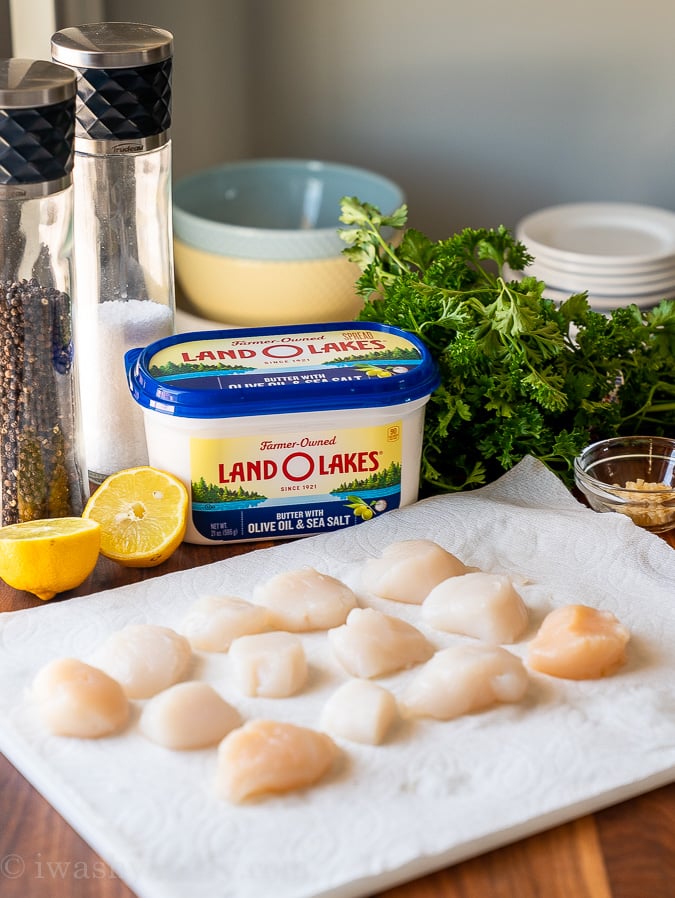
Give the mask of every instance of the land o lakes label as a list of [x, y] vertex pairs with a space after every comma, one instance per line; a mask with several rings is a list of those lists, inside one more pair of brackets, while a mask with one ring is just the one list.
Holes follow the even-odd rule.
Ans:
[[309, 433], [215, 439], [192, 438], [191, 443], [192, 521], [201, 534], [210, 539], [292, 536], [338, 529], [367, 520], [382, 512], [399, 506], [401, 492], [402, 424], [398, 421], [375, 427], [362, 427]]

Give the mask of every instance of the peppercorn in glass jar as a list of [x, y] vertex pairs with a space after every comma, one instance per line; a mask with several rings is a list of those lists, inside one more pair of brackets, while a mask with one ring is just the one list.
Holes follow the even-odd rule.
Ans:
[[89, 492], [82, 446], [78, 382], [75, 369], [71, 302], [72, 274], [71, 256], [73, 207], [72, 180], [75, 100], [75, 76], [65, 68], [46, 61], [13, 58], [0, 61], [0, 519], [2, 526], [24, 521], [81, 514]]

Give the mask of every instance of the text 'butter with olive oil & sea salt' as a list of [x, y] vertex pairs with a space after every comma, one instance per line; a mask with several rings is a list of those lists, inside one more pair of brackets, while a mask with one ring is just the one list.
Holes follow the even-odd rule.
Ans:
[[132, 395], [143, 411], [150, 464], [182, 478], [191, 493], [191, 504], [186, 541], [202, 544], [302, 537], [360, 524], [387, 511], [417, 500], [425, 406], [439, 383], [438, 372], [424, 344], [409, 332], [371, 322], [341, 322], [317, 326], [309, 325], [196, 332], [171, 336], [126, 353], [127, 378]]

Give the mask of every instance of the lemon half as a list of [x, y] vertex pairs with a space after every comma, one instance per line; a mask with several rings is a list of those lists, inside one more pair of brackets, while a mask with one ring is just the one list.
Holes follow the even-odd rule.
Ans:
[[101, 532], [98, 522], [77, 517], [65, 517], [50, 519], [41, 519], [8, 525], [0, 528], [0, 576], [9, 586], [30, 592], [45, 601], [57, 594], [79, 586], [94, 569], [99, 555]]
[[187, 527], [189, 500], [187, 488], [176, 476], [149, 466], [141, 466], [122, 470], [109, 476], [90, 497], [83, 512], [83, 517], [98, 522], [101, 528], [101, 554], [127, 567], [153, 567], [168, 559], [182, 541]]

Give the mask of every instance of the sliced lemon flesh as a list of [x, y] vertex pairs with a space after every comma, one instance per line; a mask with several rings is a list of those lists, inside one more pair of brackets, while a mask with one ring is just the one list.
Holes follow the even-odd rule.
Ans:
[[0, 528], [0, 577], [9, 585], [17, 589], [27, 591], [44, 600], [52, 599], [56, 594], [78, 587], [93, 571], [99, 555], [101, 536], [101, 529], [98, 522], [77, 517], [65, 517], [50, 519], [40, 519], [8, 525]]
[[153, 567], [168, 559], [182, 541], [186, 530], [189, 506], [187, 489], [181, 480], [169, 473], [149, 466], [140, 466], [123, 470], [109, 476], [90, 497], [83, 512], [83, 518], [97, 521], [101, 528], [101, 554], [127, 567]]

